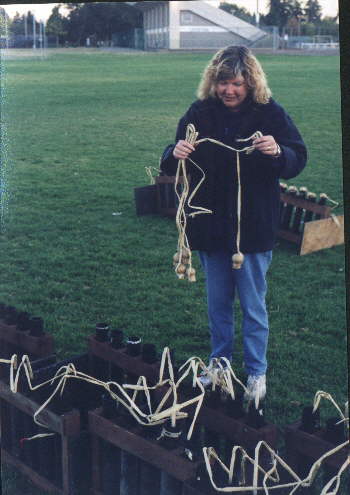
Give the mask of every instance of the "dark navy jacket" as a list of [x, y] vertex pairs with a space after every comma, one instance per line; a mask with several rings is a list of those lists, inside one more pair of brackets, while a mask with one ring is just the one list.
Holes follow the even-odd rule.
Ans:
[[[298, 130], [289, 116], [279, 104], [272, 99], [266, 104], [257, 104], [248, 98], [239, 112], [230, 112], [221, 101], [215, 98], [195, 101], [180, 120], [177, 129], [175, 142], [185, 137], [187, 123], [192, 123], [199, 133], [198, 139], [209, 136], [236, 148], [242, 148], [252, 143], [237, 142], [236, 139], [249, 137], [256, 131], [261, 131], [265, 135], [272, 135], [281, 147], [282, 155], [276, 159], [254, 150], [251, 154], [240, 153], [241, 183], [241, 237], [240, 248], [243, 253], [261, 252], [273, 249], [279, 221], [279, 178], [290, 179], [299, 174], [306, 164], [307, 154], [305, 145]], [[206, 174], [206, 178], [193, 199], [192, 204], [213, 210], [213, 214], [202, 214], [188, 218], [186, 231], [191, 249], [196, 250], [211, 251], [219, 249], [227, 249], [232, 252], [236, 252], [237, 217], [237, 186], [236, 153], [212, 143], [206, 142], [198, 145], [195, 151], [189, 157], [200, 166]], [[178, 162], [172, 154], [175, 145], [170, 145], [165, 150], [161, 159], [161, 170], [168, 175], [175, 175]], [[197, 185], [202, 176], [199, 170], [188, 159], [186, 163], [191, 179], [191, 190]]]

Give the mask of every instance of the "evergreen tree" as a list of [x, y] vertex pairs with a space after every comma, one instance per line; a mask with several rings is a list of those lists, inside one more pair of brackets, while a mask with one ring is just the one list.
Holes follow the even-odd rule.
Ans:
[[299, 22], [304, 12], [299, 0], [270, 0], [269, 5], [269, 12], [263, 19], [265, 24], [278, 26], [280, 35], [290, 19], [295, 18]]
[[10, 20], [8, 15], [5, 10], [1, 7], [0, 8], [0, 36], [7, 36], [9, 30], [10, 24]]
[[50, 16], [47, 21], [46, 26], [46, 34], [51, 35], [56, 37], [56, 44], [63, 43], [67, 34], [67, 19], [61, 15], [59, 11], [60, 5], [54, 7]]
[[10, 27], [10, 30], [13, 35], [23, 35], [24, 33], [24, 18], [23, 14], [21, 17], [20, 15], [17, 11], [13, 19], [12, 20]]
[[70, 42], [80, 45], [84, 45], [87, 38], [109, 42], [111, 41], [113, 33], [119, 32], [138, 27], [142, 27], [142, 15], [138, 10], [124, 2], [103, 2], [99, 3], [93, 2], [88, 3], [70, 3], [64, 5], [69, 9], [67, 28], [67, 37]]
[[320, 5], [318, 0], [307, 0], [305, 8], [305, 14], [307, 18], [307, 21], [313, 23], [317, 24], [321, 21], [322, 9]]

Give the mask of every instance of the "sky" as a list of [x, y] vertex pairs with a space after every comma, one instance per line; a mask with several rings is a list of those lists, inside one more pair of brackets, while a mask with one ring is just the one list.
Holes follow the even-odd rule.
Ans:
[[[17, 4], [1, 5], [10, 17], [11, 19], [18, 11], [21, 15], [29, 10], [34, 13], [38, 20], [46, 21], [50, 15], [53, 7], [59, 4], [56, 3], [35, 4], [29, 3], [31, 4]], [[257, 4], [259, 5], [259, 12], [263, 14], [267, 12], [267, 7], [270, 0], [232, 0], [232, 2], [241, 7], [243, 7], [252, 12], [256, 12]], [[337, 15], [338, 9], [338, 0], [318, 0], [322, 8], [322, 12], [323, 16], [333, 16]], [[211, 0], [206, 0], [217, 7], [221, 1]], [[63, 14], [65, 13], [63, 7], [59, 10]]]

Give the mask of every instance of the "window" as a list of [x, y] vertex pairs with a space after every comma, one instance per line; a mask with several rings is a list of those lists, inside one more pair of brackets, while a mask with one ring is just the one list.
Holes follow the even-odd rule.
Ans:
[[181, 11], [180, 14], [180, 23], [183, 24], [192, 24], [193, 22], [193, 16], [192, 12], [188, 11]]

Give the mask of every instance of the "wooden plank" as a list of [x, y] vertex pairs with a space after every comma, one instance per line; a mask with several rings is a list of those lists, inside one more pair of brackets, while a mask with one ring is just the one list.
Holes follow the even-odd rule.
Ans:
[[264, 440], [273, 448], [277, 448], [278, 431], [276, 426], [271, 424], [267, 424], [259, 429], [255, 429], [245, 424], [244, 419], [240, 420], [230, 417], [219, 409], [211, 409], [203, 404], [197, 418], [198, 423], [219, 434], [223, 434], [226, 439], [232, 440], [236, 443], [247, 449], [254, 448], [259, 441]]
[[295, 243], [299, 245], [302, 239], [302, 235], [300, 234], [298, 234], [288, 230], [284, 230], [280, 229], [278, 232], [278, 237], [279, 237], [288, 241]]
[[332, 209], [330, 206], [322, 205], [317, 204], [319, 203], [308, 201], [307, 199], [303, 199], [297, 196], [293, 196], [285, 193], [280, 193], [280, 199], [283, 203], [290, 204], [321, 215], [323, 219], [324, 218], [329, 217]]
[[197, 469], [198, 463], [193, 463], [184, 458], [180, 457], [178, 450], [171, 451], [164, 448], [152, 441], [142, 437], [132, 431], [123, 428], [99, 415], [97, 411], [89, 411], [89, 429], [93, 435], [95, 435], [131, 454], [160, 469], [165, 471], [180, 481], [184, 481], [193, 478]]
[[160, 363], [150, 364], [144, 362], [141, 356], [134, 357], [127, 354], [125, 349], [114, 349], [109, 343], [103, 342], [98, 342], [92, 335], [88, 339], [89, 352], [98, 357], [114, 364], [125, 370], [125, 371], [137, 376], [145, 376], [148, 380], [152, 380], [153, 382], [157, 382], [159, 377], [159, 369]]
[[100, 438], [95, 435], [91, 435], [91, 456], [92, 482], [93, 487], [91, 493], [95, 494], [100, 493], [101, 487], [101, 457]]
[[90, 491], [90, 495], [104, 495], [106, 494], [94, 488], [91, 488]]
[[23, 353], [28, 353], [33, 354], [39, 357], [43, 357], [53, 353], [54, 349], [54, 341], [52, 336], [46, 333], [39, 337], [29, 335], [28, 333], [17, 330], [14, 325], [7, 325], [3, 323], [0, 323], [0, 340], [2, 340], [17, 346], [23, 350]]
[[[320, 458], [322, 455], [336, 447], [337, 446], [325, 440], [318, 435], [314, 434], [310, 434], [299, 429], [300, 425], [300, 421], [290, 425], [285, 428], [286, 438], [286, 445], [288, 448], [288, 457], [295, 459], [297, 455], [309, 457], [313, 462]], [[334, 454], [324, 461], [325, 464], [334, 468], [339, 469], [349, 455], [349, 445], [341, 450]]]
[[[80, 429], [80, 414], [77, 410], [70, 411], [61, 416], [54, 413], [46, 408], [39, 414], [39, 419], [53, 431], [62, 435], [67, 434], [74, 435], [79, 433]], [[32, 416], [38, 410], [41, 405], [26, 397], [19, 393], [13, 393], [8, 385], [0, 381], [0, 397], [22, 411]]]
[[299, 254], [304, 255], [309, 253], [339, 245], [344, 243], [344, 216], [342, 215], [336, 217], [339, 223], [339, 225], [331, 218], [322, 219], [304, 223], [304, 232]]
[[[155, 183], [157, 184], [161, 184], [172, 183], [175, 185], [176, 176], [170, 176], [164, 175], [162, 176], [156, 176], [155, 179]], [[178, 183], [181, 184], [184, 182], [182, 174], [178, 179]]]
[[35, 485], [44, 490], [50, 493], [63, 495], [63, 491], [45, 478], [40, 475], [35, 471], [33, 470], [3, 449], [1, 449], [1, 457], [4, 462], [13, 466], [19, 471], [32, 481]]

